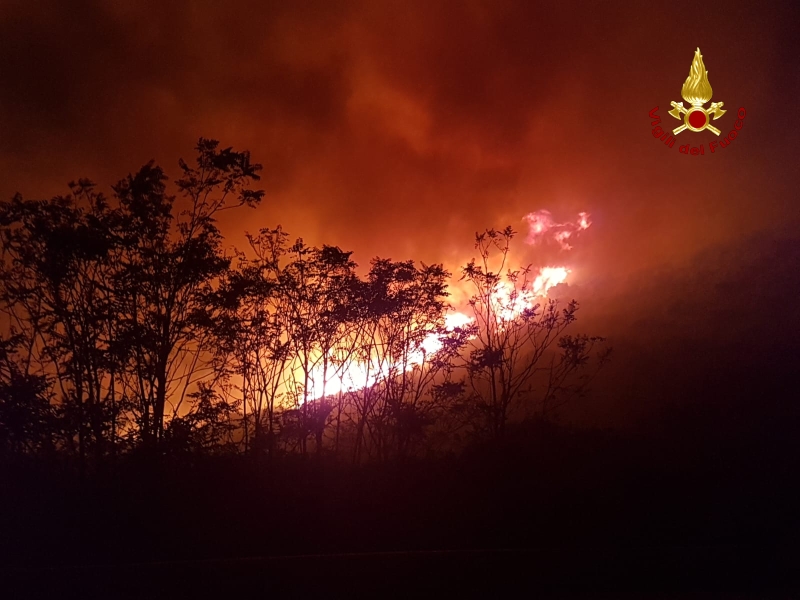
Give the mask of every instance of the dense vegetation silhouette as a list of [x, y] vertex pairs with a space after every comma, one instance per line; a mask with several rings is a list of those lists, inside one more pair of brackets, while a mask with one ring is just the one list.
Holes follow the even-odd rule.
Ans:
[[[216, 219], [223, 210], [246, 210], [268, 200], [256, 186], [261, 166], [242, 153], [201, 138], [194, 163], [183, 162], [172, 189], [164, 171], [151, 162], [114, 185], [108, 198], [85, 178], [71, 184], [69, 194], [38, 202], [17, 197], [0, 204], [2, 336], [0, 340], [0, 467], [5, 484], [2, 499], [3, 559], [11, 565], [73, 565], [349, 552], [610, 547], [781, 547], [797, 532], [793, 511], [797, 454], [789, 439], [727, 436], [724, 421], [705, 423], [675, 413], [658, 428], [627, 431], [580, 429], [559, 423], [559, 407], [582, 398], [611, 355], [605, 338], [576, 332], [579, 304], [540, 297], [530, 303], [531, 269], [511, 266], [512, 229], [488, 229], [474, 238], [476, 256], [455, 278], [441, 266], [377, 257], [362, 271], [348, 252], [336, 246], [313, 247], [275, 227], [248, 234], [248, 247], [226, 255]], [[468, 311], [456, 320], [447, 293], [453, 284], [469, 291]], [[779, 555], [760, 551], [758, 564], [780, 571]], [[721, 571], [734, 563], [711, 561]]]
[[0, 205], [2, 229], [2, 304], [8, 331], [0, 341], [3, 366], [0, 394], [0, 437], [4, 459], [22, 455], [65, 459], [81, 471], [111, 468], [121, 456], [146, 453], [155, 456], [240, 454], [269, 459], [290, 454], [326, 454], [357, 464], [451, 451], [459, 440], [501, 436], [515, 410], [528, 415], [579, 394], [609, 355], [595, 351], [603, 338], [562, 334], [576, 320], [577, 302], [564, 307], [544, 298], [535, 306], [522, 296], [530, 287], [527, 269], [512, 271], [507, 261], [513, 230], [488, 230], [475, 238], [480, 260], [463, 267], [463, 280], [474, 287], [471, 319], [448, 326], [448, 273], [442, 266], [375, 258], [362, 278], [350, 253], [333, 246], [311, 247], [299, 239], [292, 244], [280, 227], [248, 235], [249, 248], [226, 257], [215, 218], [221, 211], [259, 205], [265, 193], [251, 188], [262, 166], [251, 162], [248, 153], [219, 148], [218, 141], [200, 139], [194, 166], [181, 161], [176, 196], [168, 194], [166, 173], [151, 163], [116, 184], [109, 200], [87, 179], [70, 184], [70, 194], [45, 201], [28, 201], [19, 196]]

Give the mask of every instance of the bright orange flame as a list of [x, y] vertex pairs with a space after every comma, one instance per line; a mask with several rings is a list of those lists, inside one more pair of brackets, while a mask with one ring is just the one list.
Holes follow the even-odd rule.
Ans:
[[[528, 288], [515, 290], [511, 284], [506, 282], [498, 283], [491, 297], [493, 311], [499, 323], [512, 321], [520, 317], [524, 311], [533, 309], [539, 299], [546, 297], [551, 288], [566, 281], [570, 270], [565, 267], [543, 267]], [[326, 381], [321, 367], [314, 369], [310, 376], [309, 399], [318, 399], [324, 395], [336, 395], [342, 392], [355, 391], [373, 385], [383, 379], [390, 376], [392, 370], [397, 370], [400, 366], [376, 365], [350, 361], [338, 373], [330, 373], [336, 369], [329, 369], [329, 374]], [[431, 332], [423, 340], [418, 348], [411, 352], [405, 365], [406, 372], [422, 364], [426, 359], [442, 349], [444, 345], [442, 339], [446, 334]], [[445, 328], [446, 332], [469, 325], [475, 318], [457, 310], [445, 315]]]
[[532, 287], [534, 294], [545, 296], [551, 288], [566, 281], [570, 270], [565, 267], [546, 267], [541, 269], [540, 273], [534, 281]]
[[[550, 289], [566, 281], [571, 271], [565, 266], [548, 266], [540, 269], [538, 274], [529, 285], [521, 289], [515, 289], [511, 282], [499, 282], [491, 296], [492, 309], [500, 325], [517, 319], [527, 310], [531, 310], [541, 299], [546, 297]], [[310, 373], [309, 398], [318, 399], [325, 395], [336, 395], [341, 392], [356, 391], [373, 385], [399, 371], [401, 365], [389, 365], [384, 361], [377, 361], [377, 364], [349, 361], [338, 370], [329, 368], [328, 377], [324, 376], [322, 366]], [[561, 245], [562, 249], [568, 250], [572, 247], [566, 241], [575, 233], [587, 229], [591, 224], [588, 213], [580, 212], [576, 223], [555, 223], [548, 211], [542, 210], [525, 216], [530, 226], [527, 242], [531, 244], [551, 233], [552, 239]], [[410, 353], [404, 369], [408, 371], [421, 364], [432, 355], [440, 351], [444, 346], [443, 337], [457, 328], [464, 327], [474, 322], [474, 318], [462, 312], [452, 311], [445, 316], [445, 334], [430, 332], [424, 338], [420, 345]]]
[[587, 229], [591, 224], [588, 213], [584, 212], [579, 213], [578, 218], [576, 223], [558, 223], [554, 221], [550, 212], [546, 210], [542, 210], [530, 213], [523, 218], [529, 225], [529, 233], [526, 240], [527, 244], [535, 244], [537, 241], [551, 238], [559, 244], [563, 250], [569, 250], [573, 247], [566, 241], [574, 234]]

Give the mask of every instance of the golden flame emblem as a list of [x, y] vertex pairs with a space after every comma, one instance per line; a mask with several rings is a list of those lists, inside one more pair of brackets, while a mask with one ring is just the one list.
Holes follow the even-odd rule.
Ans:
[[682, 119], [684, 124], [674, 129], [672, 134], [676, 135], [686, 129], [697, 132], [707, 129], [719, 136], [721, 131], [710, 124], [712, 115], [714, 120], [721, 117], [726, 111], [722, 110], [723, 102], [713, 102], [707, 110], [702, 106], [712, 98], [712, 89], [708, 79], [708, 72], [705, 68], [699, 48], [696, 48], [689, 75], [683, 85], [681, 92], [682, 98], [692, 106], [685, 108], [683, 102], [670, 102], [673, 109], [668, 113], [678, 119]]

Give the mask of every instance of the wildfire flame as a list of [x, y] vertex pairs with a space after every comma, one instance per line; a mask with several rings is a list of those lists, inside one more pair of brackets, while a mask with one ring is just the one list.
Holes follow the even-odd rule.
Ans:
[[701, 53], [698, 46], [694, 55], [689, 75], [683, 85], [682, 90], [682, 97], [688, 102], [696, 106], [701, 106], [710, 100], [712, 96], [712, 89], [707, 77], [708, 73], [704, 66]]
[[541, 269], [540, 273], [534, 281], [532, 286], [534, 294], [544, 296], [546, 296], [549, 290], [556, 285], [565, 282], [570, 270], [564, 267], [546, 267]]
[[567, 241], [576, 233], [586, 229], [591, 225], [588, 213], [584, 212], [579, 213], [578, 218], [575, 222], [559, 223], [555, 222], [550, 212], [546, 210], [541, 210], [527, 214], [523, 219], [529, 224], [529, 232], [526, 241], [529, 244], [536, 244], [539, 240], [551, 239], [558, 243], [563, 250], [569, 250], [573, 247]]
[[[511, 283], [504, 281], [498, 282], [491, 297], [494, 313], [499, 323], [509, 322], [518, 318], [527, 310], [531, 310], [555, 286], [565, 282], [571, 272], [569, 268], [561, 266], [540, 267], [538, 274], [526, 288], [516, 289]], [[308, 398], [314, 399], [369, 387], [398, 372], [399, 366], [384, 364], [377, 365], [348, 361], [338, 373], [325, 377], [321, 367], [311, 372]], [[589, 214], [584, 212], [579, 213], [577, 221], [572, 223], [555, 223], [549, 211], [543, 210], [525, 216], [531, 227], [527, 242], [533, 244], [539, 239], [550, 236], [566, 251], [572, 248], [566, 242], [572, 235], [590, 226]], [[406, 372], [423, 363], [429, 357], [442, 349], [444, 345], [443, 338], [456, 329], [466, 327], [474, 322], [474, 317], [462, 312], [452, 311], [445, 316], [445, 333], [430, 332], [424, 338], [419, 347], [411, 353], [405, 365]]]

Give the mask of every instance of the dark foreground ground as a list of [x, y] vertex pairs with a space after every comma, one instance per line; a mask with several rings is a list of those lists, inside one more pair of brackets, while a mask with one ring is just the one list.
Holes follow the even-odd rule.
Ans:
[[667, 428], [647, 435], [602, 431], [577, 431], [539, 424], [517, 428], [504, 443], [479, 446], [458, 457], [351, 469], [325, 460], [288, 458], [268, 464], [232, 459], [126, 460], [111, 472], [80, 479], [62, 466], [22, 464], [3, 467], [0, 501], [0, 598], [171, 598], [286, 597], [510, 597], [522, 591], [544, 598], [800, 598], [798, 450], [796, 423], [784, 418], [782, 423], [748, 424], [744, 431], [708, 426]]
[[9, 569], [3, 572], [4, 598], [50, 597], [55, 598], [206, 598], [269, 597], [293, 598], [402, 597], [516, 597], [520, 592], [535, 598], [715, 598], [736, 600], [747, 598], [795, 598], [798, 588], [792, 583], [800, 555], [771, 549], [734, 547], [652, 547], [630, 548], [591, 547], [564, 549], [387, 553], [259, 558], [74, 567]]

